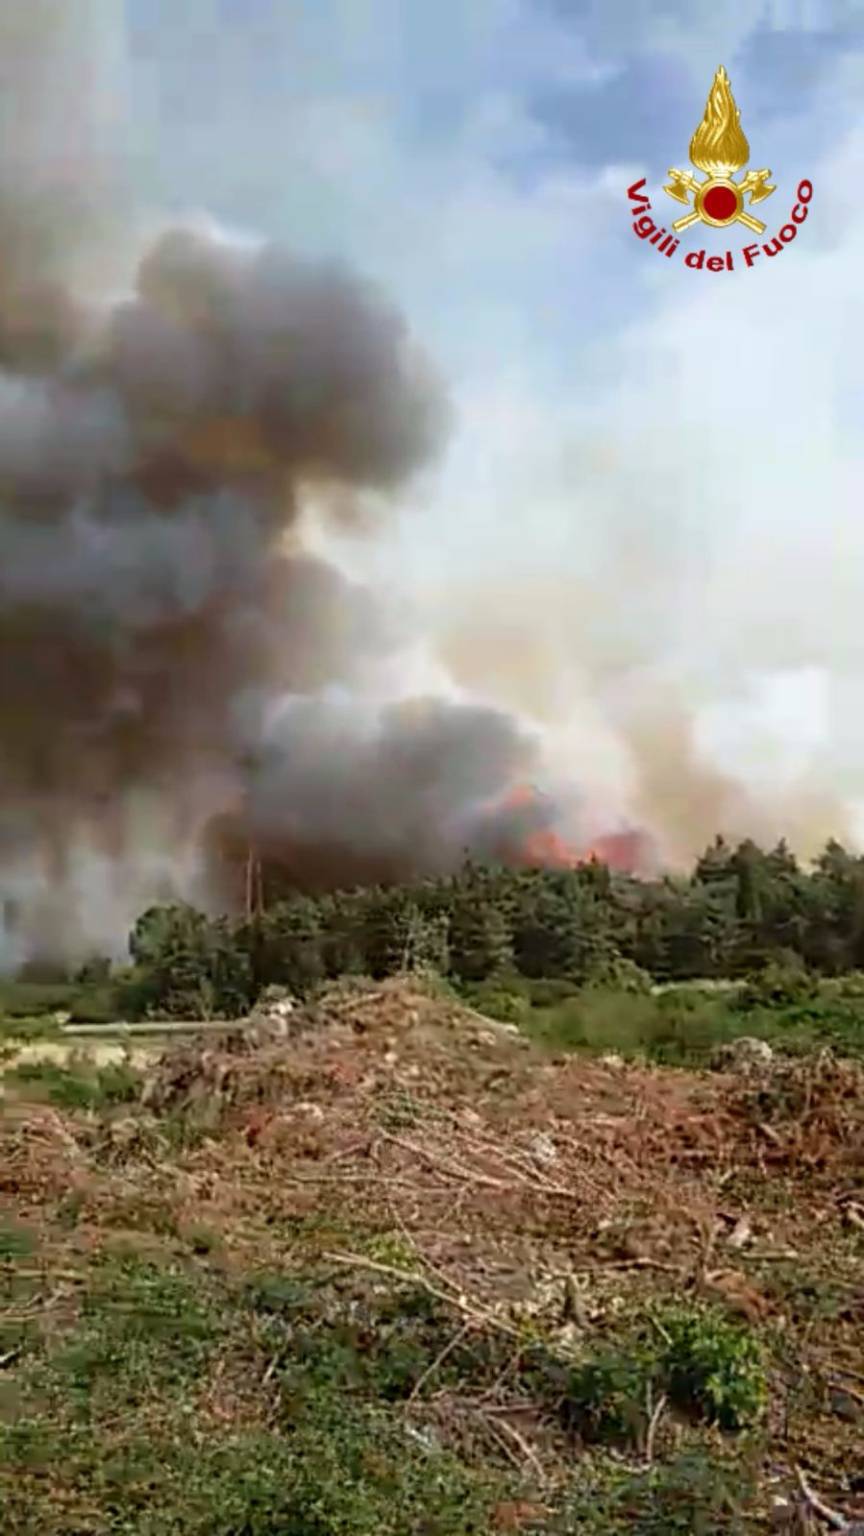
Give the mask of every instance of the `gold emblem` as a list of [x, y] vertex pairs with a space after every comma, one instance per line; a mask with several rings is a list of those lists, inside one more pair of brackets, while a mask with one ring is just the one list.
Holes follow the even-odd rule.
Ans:
[[689, 171], [669, 169], [670, 184], [663, 188], [669, 196], [687, 205], [693, 195], [693, 207], [686, 216], [673, 222], [672, 229], [682, 231], [698, 220], [719, 229], [738, 221], [756, 233], [762, 234], [767, 226], [744, 210], [745, 198], [749, 195], [751, 205], [760, 202], [777, 189], [769, 184], [770, 170], [749, 170], [741, 182], [734, 182], [733, 173], [741, 170], [750, 157], [750, 147], [740, 125], [740, 112], [735, 103], [726, 70], [721, 66], [716, 73], [702, 121], [692, 137], [689, 150], [691, 162], [707, 176], [701, 182]]

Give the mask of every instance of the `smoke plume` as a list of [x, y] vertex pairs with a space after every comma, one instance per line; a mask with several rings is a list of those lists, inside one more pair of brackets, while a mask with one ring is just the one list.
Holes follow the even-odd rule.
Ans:
[[[715, 833], [788, 837], [807, 851], [827, 832], [845, 832], [845, 808], [817, 776], [755, 792], [703, 738], [715, 664], [734, 705], [756, 633], [765, 667], [788, 666], [789, 635], [800, 636], [801, 667], [813, 660], [794, 584], [777, 581], [771, 542], [771, 590], [788, 593], [791, 617], [767, 648], [753, 544], [710, 566], [705, 550], [706, 498], [725, 478], [711, 458], [754, 429], [713, 430], [691, 479], [671, 434], [669, 473], [652, 474], [668, 413], [651, 376], [629, 417], [647, 424], [620, 456], [590, 417], [545, 447], [560, 494], [560, 544], [554, 543], [555, 504], [535, 518], [545, 477], [523, 446], [542, 407], [520, 398], [517, 422], [495, 414], [472, 467], [450, 451], [452, 507], [483, 541], [482, 581], [450, 556], [418, 629], [436, 637], [430, 651], [374, 586], [347, 575], [321, 522], [368, 544], [368, 506], [385, 509], [447, 443], [452, 410], [440, 381], [386, 295], [351, 271], [195, 225], [165, 224], [142, 243], [126, 177], [122, 33], [114, 0], [0, 0], [0, 899], [0, 964], [12, 966], [34, 954], [72, 959], [96, 950], [122, 952], [131, 922], [149, 901], [183, 898], [213, 908], [242, 898], [250, 859], [265, 859], [308, 887], [449, 869], [468, 851], [563, 864], [593, 849], [624, 868], [684, 862]], [[693, 345], [685, 338], [695, 375], [680, 398], [706, 401], [704, 359], [720, 347]], [[494, 505], [475, 515], [490, 452], [495, 454]], [[642, 338], [621, 374], [640, 383]], [[413, 555], [421, 564], [436, 553], [428, 531]]]
[[377, 290], [339, 266], [313, 265], [273, 246], [248, 247], [193, 228], [165, 229], [114, 291], [125, 295], [106, 307], [87, 292], [88, 257], [104, 250], [117, 206], [112, 74], [94, 75], [92, 48], [104, 17], [98, 0], [32, 4], [24, 20], [13, 0], [0, 8], [8, 93], [0, 156], [0, 866], [7, 918], [6, 963], [34, 952], [72, 956], [94, 946], [117, 946], [142, 902], [171, 894], [207, 902], [219, 888], [218, 859], [253, 843], [308, 879], [448, 865], [472, 841], [472, 826], [533, 763], [535, 744], [510, 715], [456, 699], [382, 705], [368, 682], [401, 642], [382, 608], [304, 545], [300, 503], [310, 486], [333, 492], [344, 516], [347, 492], [391, 490], [437, 452], [449, 419], [445, 394], [396, 313]]

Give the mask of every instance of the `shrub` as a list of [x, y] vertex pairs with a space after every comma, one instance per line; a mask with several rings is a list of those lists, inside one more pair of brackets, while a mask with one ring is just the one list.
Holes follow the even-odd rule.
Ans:
[[670, 1401], [693, 1416], [703, 1418], [727, 1430], [737, 1430], [755, 1423], [761, 1414], [767, 1395], [767, 1385], [760, 1343], [754, 1332], [730, 1322], [722, 1313], [709, 1309], [680, 1308], [665, 1310], [657, 1319], [667, 1343], [663, 1363], [663, 1372]]
[[798, 1004], [812, 998], [817, 990], [817, 980], [809, 973], [800, 957], [790, 952], [785, 952], [766, 964], [764, 968], [746, 981], [740, 993], [738, 1006], [743, 1010], [765, 1006], [777, 1007]]
[[646, 1389], [658, 1375], [658, 1363], [649, 1350], [634, 1348], [632, 1352], [611, 1347], [570, 1373], [561, 1415], [567, 1428], [575, 1429], [587, 1443], [626, 1442], [638, 1443], [645, 1421]]
[[739, 1516], [742, 1503], [753, 1495], [755, 1481], [752, 1466], [740, 1460], [734, 1461], [696, 1444], [677, 1454], [671, 1461], [635, 1472], [617, 1462], [592, 1460], [569, 1495], [563, 1513], [547, 1527], [550, 1536], [646, 1536], [742, 1536], [753, 1528]]
[[651, 1403], [664, 1393], [672, 1405], [696, 1422], [702, 1421], [730, 1432], [753, 1425], [760, 1416], [768, 1393], [761, 1348], [755, 1335], [710, 1307], [683, 1306], [659, 1308], [650, 1320], [650, 1328], [637, 1328], [620, 1344], [610, 1345], [561, 1375], [561, 1368], [540, 1354], [528, 1374], [537, 1390], [557, 1396], [559, 1414], [565, 1427], [576, 1432], [586, 1443], [639, 1444], [647, 1426]]
[[66, 1066], [50, 1060], [22, 1062], [10, 1069], [10, 1076], [27, 1085], [52, 1103], [67, 1109], [96, 1109], [114, 1104], [134, 1102], [140, 1093], [141, 1081], [139, 1073], [125, 1062], [110, 1064], [101, 1068], [94, 1068], [84, 1060], [71, 1060]]

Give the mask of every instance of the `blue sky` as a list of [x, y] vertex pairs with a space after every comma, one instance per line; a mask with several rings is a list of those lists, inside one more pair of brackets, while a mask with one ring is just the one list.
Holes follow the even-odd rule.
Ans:
[[[342, 550], [345, 560], [398, 596], [459, 683], [526, 711], [549, 729], [552, 757], [596, 793], [640, 813], [646, 777], [639, 754], [669, 752], [665, 776], [691, 804], [688, 823], [711, 832], [698, 785], [719, 767], [748, 785], [742, 824], [812, 839], [854, 823], [864, 799], [864, 634], [858, 617], [864, 590], [861, 421], [864, 317], [860, 286], [864, 225], [855, 186], [864, 148], [859, 106], [864, 78], [864, 0], [440, 0], [127, 0], [134, 179], [146, 204], [178, 215], [205, 211], [226, 225], [348, 260], [387, 286], [447, 379], [458, 421], [446, 459], [405, 496], [380, 538]], [[755, 166], [770, 166], [778, 190], [764, 207], [770, 233], [788, 218], [799, 178], [814, 180], [812, 213], [794, 246], [752, 270], [709, 276], [660, 259], [633, 237], [624, 194], [629, 181], [644, 174], [658, 208], [667, 167], [683, 164], [717, 64], [727, 65]]]
[[538, 382], [557, 390], [574, 374], [574, 351], [641, 312], [658, 277], [629, 231], [622, 195], [624, 170], [639, 169], [656, 188], [669, 164], [683, 162], [717, 62], [730, 69], [754, 155], [780, 178], [772, 211], [788, 201], [798, 178], [853, 127], [856, 94], [836, 89], [837, 72], [858, 55], [864, 12], [860, 0], [680, 0], [634, 6], [626, 0], [449, 0], [432, 7], [419, 0], [184, 0], [128, 0], [138, 173], [156, 203], [182, 212], [199, 206], [231, 225], [274, 236], [313, 252], [338, 253], [385, 282], [449, 372], [482, 373], [531, 361]]

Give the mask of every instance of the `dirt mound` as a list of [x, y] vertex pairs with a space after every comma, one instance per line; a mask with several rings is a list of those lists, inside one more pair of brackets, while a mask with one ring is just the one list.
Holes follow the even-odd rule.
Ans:
[[396, 979], [376, 985], [357, 983], [335, 986], [315, 1002], [280, 1013], [277, 1028], [267, 1011], [253, 1015], [249, 1025], [218, 1037], [188, 1041], [168, 1048], [154, 1065], [144, 1090], [143, 1103], [154, 1110], [187, 1108], [205, 1101], [221, 1110], [251, 1105], [282, 1105], [317, 1094], [329, 1100], [361, 1088], [364, 1092], [398, 1082], [441, 1093], [456, 1089], [461, 1081], [475, 1089], [492, 1075], [507, 1076], [530, 1048], [513, 1027], [499, 1024], [435, 994], [417, 982]]

